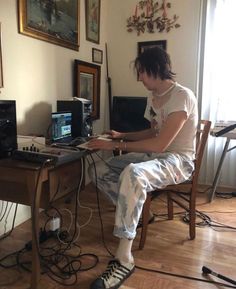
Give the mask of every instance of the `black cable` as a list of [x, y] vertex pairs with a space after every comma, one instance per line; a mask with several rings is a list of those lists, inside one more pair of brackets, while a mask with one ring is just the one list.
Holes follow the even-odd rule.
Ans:
[[234, 192], [227, 193], [225, 192], [217, 192], [216, 191], [215, 196], [219, 198], [230, 199], [234, 197], [236, 197], [236, 193]]
[[[226, 225], [222, 223], [212, 220], [208, 215], [203, 212], [196, 210], [196, 216], [202, 220], [203, 221], [197, 222], [194, 224], [198, 227], [203, 227], [207, 226], [213, 229], [214, 231], [217, 228], [222, 230], [223, 229], [236, 230], [236, 227]], [[179, 215], [183, 215], [183, 219], [182, 217], [183, 222], [188, 223], [189, 223], [189, 212], [186, 212], [186, 210], [176, 213], [174, 213], [174, 216]], [[157, 217], [161, 217], [168, 216], [168, 214], [159, 214], [153, 213], [153, 215]], [[165, 201], [160, 198], [158, 199], [165, 203], [167, 202]], [[219, 231], [218, 229], [217, 231]]]
[[90, 156], [92, 160], [94, 169], [95, 179], [96, 194], [97, 200], [97, 204], [99, 217], [101, 230], [102, 244], [103, 242], [104, 247], [108, 253], [111, 257], [114, 257], [114, 255], [109, 249], [106, 244], [105, 239], [104, 228], [101, 214], [100, 203], [99, 192], [97, 184], [97, 174], [96, 165], [93, 157], [90, 153]]
[[14, 255], [21, 254], [19, 253], [23, 251], [26, 249], [21, 249], [21, 250], [13, 252], [5, 256], [0, 259], [0, 267], [4, 268], [5, 269], [12, 268], [18, 265], [18, 263], [17, 262], [13, 264], [9, 265], [5, 265], [4, 262], [6, 260], [10, 258], [16, 256]]
[[[82, 254], [80, 250], [77, 255], [72, 256], [67, 254], [62, 253], [63, 249], [59, 248], [62, 246], [59, 246], [58, 250], [51, 250], [55, 252], [52, 254], [48, 254], [43, 257], [44, 261], [47, 262], [47, 266], [43, 267], [44, 271], [42, 274], [47, 274], [49, 278], [50, 278], [59, 284], [65, 286], [69, 286], [74, 285], [78, 281], [77, 277], [77, 273], [86, 271], [91, 269], [95, 267], [99, 261], [97, 256], [89, 253]], [[18, 264], [26, 271], [31, 272], [29, 265], [31, 265], [31, 262], [21, 262], [18, 260]], [[82, 259], [87, 258], [91, 259], [92, 264], [85, 267], [82, 266]], [[63, 283], [62, 280], [67, 280], [66, 284]], [[65, 265], [62, 266], [58, 265], [61, 263]], [[49, 251], [53, 248], [48, 248]], [[18, 258], [19, 259], [20, 254], [18, 254]]]
[[[201, 227], [207, 226], [212, 228], [213, 229], [218, 228], [225, 229], [236, 230], [236, 227], [226, 225], [222, 223], [214, 221], [207, 215], [199, 211], [196, 211], [196, 216], [203, 220], [199, 222], [196, 222], [196, 226]], [[183, 221], [187, 223], [189, 223], [189, 213], [187, 212], [185, 212], [185, 215], [183, 217]]]
[[[65, 254], [66, 250], [72, 249], [71, 248], [72, 243], [75, 247], [77, 243], [74, 243], [75, 237], [77, 233], [78, 215], [78, 198], [81, 188], [84, 172], [83, 162], [81, 162], [81, 170], [80, 181], [78, 182], [78, 186], [76, 190], [76, 194], [75, 211], [74, 231], [73, 235], [70, 239], [65, 241], [68, 243], [64, 243], [64, 246], [61, 245], [58, 250], [54, 250], [54, 254], [48, 259], [44, 255], [44, 259], [46, 258], [46, 263], [47, 275], [52, 279], [58, 283], [65, 286], [66, 285], [58, 280], [67, 280], [67, 285], [74, 285], [77, 281], [77, 273], [80, 271], [90, 270], [90, 269], [95, 267], [99, 261], [97, 255], [89, 253], [83, 254], [79, 254], [76, 256], [69, 256]], [[83, 258], [88, 257], [93, 259], [93, 264], [85, 268], [81, 268], [82, 264], [79, 258]], [[63, 262], [64, 266], [63, 267], [59, 266], [59, 262]], [[80, 264], [78, 269], [75, 269], [75, 264]], [[74, 276], [74, 281], [70, 279]], [[49, 262], [50, 266], [47, 266]], [[54, 261], [53, 259], [54, 256]]]
[[55, 199], [58, 194], [61, 183], [59, 177], [58, 180], [56, 190], [49, 203], [50, 204], [52, 204], [53, 203]]
[[136, 268], [141, 270], [150, 272], [162, 274], [175, 277], [186, 279], [202, 282], [209, 283], [216, 285], [223, 286], [230, 288], [236, 288], [236, 286], [234, 286], [223, 283], [210, 280], [203, 279], [195, 277], [188, 276], [179, 274], [177, 274], [169, 272], [147, 268], [137, 265], [135, 265]]
[[[82, 182], [84, 173], [83, 163], [81, 161], [81, 172], [80, 181], [78, 182], [78, 186], [76, 195], [75, 210], [74, 232], [70, 240], [66, 240], [65, 246], [63, 247], [61, 246], [58, 251], [54, 252], [55, 260], [53, 261], [50, 257], [50, 267], [46, 265], [47, 271], [48, 269], [47, 275], [52, 279], [58, 283], [65, 286], [66, 285], [58, 280], [67, 280], [67, 285], [74, 285], [77, 281], [77, 272], [82, 271], [88, 270], [95, 267], [99, 261], [97, 256], [94, 254], [80, 254], [77, 256], [73, 256], [72, 260], [69, 259], [72, 258], [65, 254], [66, 250], [70, 249], [72, 244], [75, 245], [74, 240], [77, 233], [78, 215], [78, 196], [81, 189]], [[78, 258], [83, 258], [85, 257], [91, 257], [95, 260], [92, 265], [81, 269], [82, 265]], [[64, 260], [65, 265], [61, 268], [58, 264], [63, 261]], [[75, 270], [75, 264], [79, 264], [79, 268]], [[49, 260], [46, 258], [48, 265]], [[72, 277], [74, 277], [74, 280], [71, 280]], [[68, 280], [70, 279], [70, 282]]]
[[[88, 253], [81, 253], [81, 249], [74, 241], [75, 235], [77, 234], [78, 212], [78, 195], [80, 191], [82, 182], [83, 174], [83, 166], [81, 169], [81, 178], [79, 182], [76, 195], [75, 214], [75, 225], [74, 232], [70, 239], [65, 244], [61, 244], [43, 248], [39, 247], [38, 238], [35, 226], [35, 213], [37, 193], [39, 187], [39, 183], [40, 179], [43, 169], [47, 162], [44, 162], [41, 166], [38, 173], [36, 177], [36, 182], [34, 190], [32, 206], [32, 232], [36, 241], [36, 248], [40, 261], [43, 272], [41, 273], [46, 273], [51, 279], [64, 286], [70, 286], [74, 284], [78, 281], [77, 272], [89, 270], [95, 267], [99, 261], [98, 257], [94, 254]], [[25, 261], [22, 260], [22, 256], [29, 250], [31, 250], [31, 245], [8, 255], [0, 259], [0, 266], [4, 268], [8, 268], [18, 266], [31, 273], [31, 262]], [[79, 247], [79, 253], [75, 256], [76, 255], [71, 256], [65, 253], [66, 251], [71, 249], [72, 245]], [[15, 257], [16, 261], [14, 264], [9, 265], [5, 265], [6, 260], [11, 257]], [[83, 267], [82, 260], [86, 258], [89, 258], [85, 264], [89, 264], [85, 267]], [[58, 210], [54, 206], [53, 209]], [[66, 284], [62, 281], [66, 280]], [[89, 259], [90, 264], [87, 263]]]
[[16, 203], [15, 206], [15, 210], [13, 219], [12, 224], [11, 230], [7, 233], [4, 233], [3, 236], [0, 237], [0, 241], [4, 239], [9, 236], [10, 236], [10, 235], [14, 229], [15, 225], [16, 216], [18, 207], [18, 203]]
[[2, 217], [1, 216], [0, 222], [3, 220], [6, 214], [9, 203], [8, 201], [5, 208], [5, 210]]
[[75, 207], [75, 215], [74, 228], [74, 232], [72, 238], [68, 241], [67, 239], [67, 243], [70, 244], [72, 243], [74, 239], [77, 232], [78, 215], [78, 196], [81, 189], [82, 182], [83, 178], [84, 172], [83, 162], [81, 162], [81, 171], [80, 182], [79, 180], [78, 185], [76, 189], [76, 196], [75, 200], [76, 198]]
[[[77, 233], [78, 215], [78, 204], [79, 206], [78, 198], [82, 183], [84, 172], [83, 164], [81, 161], [81, 170], [80, 181], [78, 181], [78, 186], [76, 191], [75, 214], [74, 212], [75, 217], [73, 234], [70, 239], [66, 243], [53, 246], [43, 248], [39, 247], [38, 238], [35, 226], [35, 213], [37, 193], [39, 187], [39, 183], [40, 179], [43, 169], [47, 162], [46, 160], [41, 166], [36, 177], [36, 181], [34, 191], [32, 205], [32, 233], [36, 241], [36, 249], [40, 260], [41, 266], [43, 270], [42, 274], [46, 273], [48, 276], [50, 278], [59, 284], [63, 286], [70, 286], [75, 284], [78, 280], [77, 273], [82, 271], [86, 271], [92, 269], [97, 265], [99, 261], [98, 257], [94, 254], [88, 253], [81, 253], [81, 249], [79, 250], [79, 254], [72, 256], [66, 254], [66, 251], [71, 249], [72, 245], [80, 248], [75, 242], [75, 237]], [[25, 270], [31, 273], [31, 262], [23, 261], [22, 256], [29, 250], [31, 250], [31, 246], [29, 246], [27, 251], [25, 248], [10, 254], [0, 259], [0, 266], [4, 268], [9, 268], [19, 266]], [[7, 259], [15, 256], [16, 262], [10, 265], [5, 265], [4, 263]], [[88, 264], [85, 268], [81, 261], [88, 257], [86, 264]], [[56, 190], [56, 192], [53, 197], [54, 198], [58, 192], [60, 185], [59, 183]], [[60, 214], [59, 210], [52, 206], [52, 203], [50, 203], [51, 207], [56, 210], [58, 214]], [[46, 223], [44, 227], [44, 232], [46, 232]], [[49, 215], [46, 210], [46, 215], [50, 216]], [[66, 284], [62, 281], [66, 280]]]

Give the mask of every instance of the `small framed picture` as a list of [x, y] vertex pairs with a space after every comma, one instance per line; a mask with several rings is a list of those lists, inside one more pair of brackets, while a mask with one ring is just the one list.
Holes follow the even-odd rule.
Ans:
[[156, 46], [161, 48], [166, 51], [167, 45], [167, 41], [165, 40], [160, 40], [158, 41], [150, 41], [142, 42], [138, 42], [138, 55], [140, 55], [145, 49], [149, 48], [156, 47]]
[[92, 48], [92, 61], [96, 63], [102, 64], [103, 62], [103, 51], [95, 48]]

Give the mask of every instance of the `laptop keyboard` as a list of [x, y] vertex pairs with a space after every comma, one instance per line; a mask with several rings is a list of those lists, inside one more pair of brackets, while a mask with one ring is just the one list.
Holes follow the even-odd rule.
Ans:
[[69, 145], [72, 146], [77, 146], [86, 142], [90, 140], [90, 137], [79, 137], [71, 141]]

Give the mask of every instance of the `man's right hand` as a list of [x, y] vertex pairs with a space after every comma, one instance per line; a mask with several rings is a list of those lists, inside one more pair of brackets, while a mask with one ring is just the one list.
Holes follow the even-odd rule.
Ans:
[[124, 137], [124, 133], [119, 132], [114, 130], [108, 130], [110, 131], [106, 131], [105, 134], [106, 134], [112, 138], [113, 139], [122, 139]]

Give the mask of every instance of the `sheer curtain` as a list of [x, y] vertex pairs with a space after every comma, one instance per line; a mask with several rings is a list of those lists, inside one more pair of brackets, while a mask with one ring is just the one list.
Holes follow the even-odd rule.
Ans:
[[[213, 123], [216, 121], [236, 121], [236, 91], [235, 87], [236, 79], [236, 47], [235, 26], [236, 0], [207, 0], [206, 22], [204, 42], [204, 53], [202, 85], [201, 108], [201, 118], [210, 119]], [[205, 165], [203, 165], [201, 176], [201, 182], [211, 185], [226, 139], [222, 137], [216, 138], [210, 136], [207, 151], [204, 159]], [[236, 149], [227, 154], [223, 166], [219, 184], [225, 186], [236, 187]], [[236, 141], [230, 141], [230, 147], [236, 146]]]

